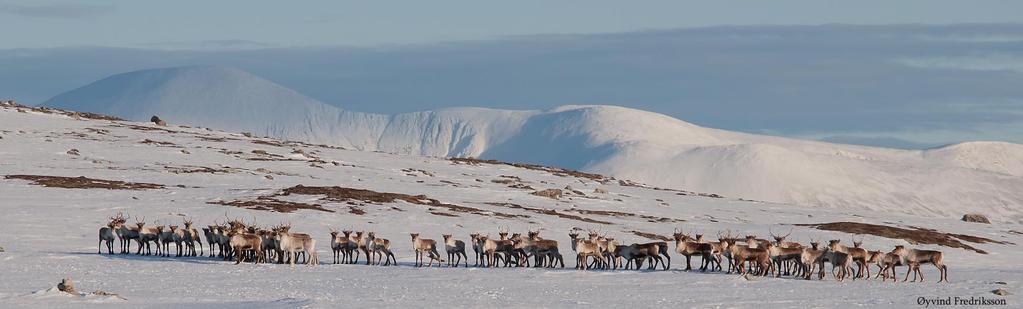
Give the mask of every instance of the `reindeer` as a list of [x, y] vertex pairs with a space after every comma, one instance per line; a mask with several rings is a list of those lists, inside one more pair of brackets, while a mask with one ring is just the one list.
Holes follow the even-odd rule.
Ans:
[[355, 235], [350, 237], [350, 245], [355, 253], [355, 257], [352, 263], [357, 263], [360, 255], [360, 249], [367, 257], [367, 265], [369, 265], [369, 255], [368, 251], [372, 248], [367, 248], [366, 244], [366, 240], [364, 236], [363, 237], [364, 231], [355, 232]]
[[702, 263], [700, 270], [704, 273], [707, 269], [708, 265], [712, 265], [714, 261], [712, 255], [714, 247], [709, 244], [692, 241], [692, 239], [681, 231], [676, 228], [673, 235], [676, 242], [676, 252], [686, 257], [686, 271], [691, 271], [691, 256], [696, 255], [700, 255], [702, 258]]
[[446, 252], [448, 256], [448, 267], [452, 266], [452, 261], [454, 267], [458, 267], [458, 265], [463, 257], [465, 258], [464, 265], [465, 267], [469, 267], [467, 263], [468, 259], [465, 250], [465, 244], [463, 241], [454, 239], [451, 234], [442, 234], [442, 238], [444, 239], [445, 247]]
[[811, 238], [810, 247], [808, 248], [804, 247], [800, 255], [800, 268], [805, 280], [809, 280], [812, 276], [815, 267], [819, 266], [820, 278], [823, 278], [823, 274], [824, 250], [818, 249], [819, 245], [819, 240], [815, 240]]
[[579, 238], [579, 234], [575, 232], [572, 232], [568, 234], [572, 240], [572, 248], [577, 254], [576, 265], [576, 269], [588, 269], [586, 259], [591, 256], [598, 262], [598, 265], [604, 265], [604, 257], [598, 244]]
[[[735, 239], [727, 239], [728, 246], [726, 247], [726, 251], [736, 263], [735, 267], [742, 276], [747, 274], [745, 262], [750, 262], [758, 267], [757, 272], [753, 275], [767, 275], [768, 270], [774, 271], [773, 263], [771, 263], [770, 256], [766, 248], [758, 248], [738, 245]], [[752, 238], [748, 235], [747, 239]]]
[[101, 249], [104, 242], [105, 242], [108, 249], [108, 254], [113, 254], [113, 241], [115, 237], [115, 231], [119, 230], [124, 222], [119, 221], [119, 217], [110, 217], [111, 221], [107, 223], [107, 225], [99, 229], [98, 234], [99, 241], [98, 244], [97, 254], [101, 254]]
[[897, 282], [897, 276], [895, 271], [895, 267], [903, 265], [903, 259], [899, 255], [889, 252], [882, 255], [877, 263], [880, 268], [875, 278], [882, 277], [882, 281], [887, 281], [888, 277], [892, 278], [893, 282]]
[[[533, 242], [534, 247], [536, 251], [536, 255], [539, 263], [538, 267], [542, 267], [545, 262], [549, 268], [555, 268], [556, 263], [560, 263], [560, 267], [564, 268], [563, 258], [559, 251], [557, 240], [550, 240], [539, 238], [539, 230], [535, 231], [529, 231], [528, 235], [528, 239]], [[617, 246], [617, 243], [613, 239], [609, 239], [612, 246]]]
[[130, 244], [132, 240], [138, 242], [139, 238], [139, 230], [137, 225], [133, 226], [126, 224], [125, 220], [121, 218], [122, 223], [120, 228], [116, 229], [115, 231], [120, 240], [121, 250], [121, 254], [130, 254]]
[[159, 253], [157, 254], [165, 257], [169, 257], [170, 247], [170, 243], [174, 243], [178, 246], [176, 248], [180, 257], [181, 252], [180, 243], [180, 239], [176, 239], [176, 234], [178, 226], [174, 225], [169, 227], [160, 225], [162, 226], [157, 226], [158, 234], [158, 245], [162, 254]]
[[[315, 239], [306, 234], [294, 233], [290, 233], [290, 226], [286, 226], [273, 233], [273, 238], [283, 252], [287, 254], [286, 258], [290, 265], [294, 266], [297, 259], [296, 252], [306, 252], [309, 256], [305, 264], [314, 266], [319, 264], [317, 252], [315, 250]], [[262, 248], [260, 246], [255, 248]]]
[[262, 238], [256, 235], [245, 233], [243, 228], [236, 228], [228, 231], [226, 235], [229, 240], [228, 245], [232, 248], [231, 251], [235, 257], [236, 261], [236, 265], [241, 263], [245, 259], [246, 253], [250, 250], [255, 252], [255, 256], [253, 262], [257, 264], [266, 261], [264, 252], [261, 250], [262, 246]]
[[[501, 255], [514, 250], [514, 243], [509, 248], [508, 244], [511, 242], [491, 239], [489, 236], [479, 235], [477, 238], [480, 245], [481, 252], [483, 253], [484, 261], [483, 260], [484, 267], [496, 267], [502, 258]], [[507, 266], [509, 262], [508, 260], [509, 256], [504, 256], [504, 265]]]
[[863, 280], [868, 280], [871, 278], [870, 267], [871, 264], [879, 266], [879, 270], [883, 268], [884, 252], [880, 251], [868, 251], [868, 257], [866, 261], [867, 264], [866, 269], [866, 275]]
[[[394, 254], [390, 251], [391, 243], [388, 239], [378, 238], [376, 237], [374, 232], [368, 232], [368, 243], [373, 246], [373, 251], [377, 256], [377, 265], [380, 265], [380, 258], [384, 259], [383, 265], [386, 266], [391, 265], [393, 260], [393, 265], [397, 266], [397, 263]], [[437, 256], [439, 257], [439, 253]]]
[[[716, 269], [711, 270], [722, 271], [721, 263], [724, 259], [724, 255], [723, 253], [724, 249], [721, 244], [720, 241], [716, 242], [710, 242], [704, 239], [704, 235], [700, 234], [695, 234], [695, 241], [699, 243], [706, 243], [711, 245], [712, 249], [712, 254], [713, 260], [716, 265]], [[723, 238], [719, 230], [718, 235], [718, 239]]]
[[[192, 220], [187, 220], [187, 219], [183, 222], [185, 227], [184, 230], [185, 234], [184, 241], [187, 247], [189, 256], [203, 256], [203, 249], [202, 238], [200, 238], [198, 231], [193, 225]], [[196, 244], [198, 244], [199, 252], [197, 255], [196, 251]]]
[[481, 249], [481, 245], [479, 240], [480, 234], [478, 233], [471, 233], [469, 234], [472, 245], [472, 248], [475, 253], [475, 260], [474, 267], [480, 267], [481, 261], [484, 257]]
[[498, 247], [496, 253], [500, 253], [504, 258], [504, 267], [511, 267], [512, 259], [515, 258], [514, 262], [516, 266], [519, 265], [519, 261], [516, 256], [514, 250], [514, 244], [508, 237], [509, 231], [508, 227], [499, 227], [499, 240], [496, 240]]
[[[840, 240], [830, 240], [828, 248], [831, 250], [848, 254], [853, 261], [857, 264], [857, 270], [854, 277], [859, 277], [863, 272], [864, 268], [866, 268], [866, 261], [868, 257], [868, 254], [866, 250], [858, 247], [851, 248], [840, 244]], [[854, 241], [854, 243], [860, 244], [861, 242]]]
[[334, 256], [333, 264], [344, 264], [351, 259], [351, 252], [349, 245], [350, 240], [349, 237], [352, 231], [346, 231], [340, 232], [330, 227], [331, 243], [331, 247], [333, 251], [333, 258]]
[[427, 267], [431, 267], [434, 260], [440, 262], [444, 262], [437, 251], [436, 246], [436, 240], [420, 238], [419, 233], [410, 233], [414, 250], [416, 255], [415, 259], [416, 267], [422, 267], [424, 263], [423, 260], [424, 254], [431, 258]]
[[[852, 267], [853, 259], [851, 255], [847, 253], [833, 250], [829, 247], [824, 251], [823, 259], [830, 261], [833, 267], [832, 269], [832, 273], [839, 282], [843, 281], [848, 274], [853, 271]], [[823, 279], [823, 271], [820, 278]], [[839, 269], [840, 270], [836, 273], [835, 269]], [[853, 276], [853, 280], [855, 280], [856, 276]]]
[[636, 262], [636, 270], [639, 270], [642, 266], [643, 260], [650, 259], [651, 261], [648, 267], [649, 270], [654, 270], [656, 266], [655, 260], [656, 261], [660, 259], [660, 245], [656, 243], [646, 243], [642, 244], [634, 243], [628, 246], [623, 246], [616, 248], [616, 254], [624, 259], [626, 263], [623, 269], [631, 269], [632, 262]]
[[790, 243], [786, 244], [785, 239], [790, 233], [783, 236], [777, 236], [771, 230], [771, 236], [775, 239], [775, 243], [769, 243], [764, 247], [767, 248], [772, 261], [778, 270], [777, 277], [781, 277], [783, 269], [785, 276], [790, 275], [790, 265], [794, 264], [798, 265], [800, 263], [803, 250], [802, 249], [802, 245]]
[[909, 268], [903, 282], [907, 281], [910, 273], [914, 273], [914, 278], [913, 282], [915, 282], [918, 273], [920, 277], [920, 282], [924, 282], [924, 277], [919, 268], [921, 264], [926, 263], [932, 264], [940, 271], [940, 278], [938, 282], [948, 282], [947, 275], [947, 266], [943, 262], [943, 254], [941, 251], [929, 250], [907, 249], [900, 244], [893, 249], [892, 253], [900, 257]]
[[137, 240], [139, 246], [137, 254], [142, 256], [142, 251], [144, 246], [146, 251], [145, 255], [151, 255], [152, 253], [150, 242], [157, 243], [157, 255], [161, 254], [160, 253], [159, 237], [161, 231], [156, 228], [150, 227], [145, 227], [145, 217], [140, 221], [136, 217], [136, 223], [139, 236]]

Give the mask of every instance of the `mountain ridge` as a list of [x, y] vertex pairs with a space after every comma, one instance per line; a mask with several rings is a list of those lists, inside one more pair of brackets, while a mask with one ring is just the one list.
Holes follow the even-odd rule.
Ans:
[[445, 157], [473, 157], [549, 165], [627, 178], [657, 186], [718, 193], [728, 196], [805, 205], [919, 211], [942, 216], [958, 216], [962, 205], [971, 204], [996, 215], [1019, 216], [1023, 197], [1023, 145], [1000, 142], [967, 142], [926, 150], [902, 150], [811, 141], [706, 128], [661, 114], [623, 107], [603, 105], [566, 105], [544, 110], [506, 110], [472, 107], [450, 108], [389, 115], [353, 112], [325, 104], [247, 72], [224, 67], [188, 67], [137, 71], [115, 75], [59, 95], [45, 102], [45, 106], [108, 114], [144, 122], [153, 113], [173, 123], [213, 127], [226, 130], [247, 131], [276, 138], [334, 144], [361, 150]]

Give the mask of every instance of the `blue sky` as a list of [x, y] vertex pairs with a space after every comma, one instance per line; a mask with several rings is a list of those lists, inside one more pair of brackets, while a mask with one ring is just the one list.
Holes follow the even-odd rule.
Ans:
[[57, 94], [112, 74], [147, 68], [202, 64], [225, 65], [244, 69], [331, 104], [354, 110], [389, 113], [457, 106], [540, 109], [566, 104], [613, 104], [656, 111], [708, 127], [872, 145], [920, 148], [967, 140], [1023, 141], [1023, 13], [1022, 1], [724, 1], [702, 2], [666, 1], [537, 1], [491, 2], [482, 1], [396, 2], [303, 1], [299, 4], [276, 1], [0, 1], [0, 15], [6, 26], [0, 29], [0, 95], [35, 104]]

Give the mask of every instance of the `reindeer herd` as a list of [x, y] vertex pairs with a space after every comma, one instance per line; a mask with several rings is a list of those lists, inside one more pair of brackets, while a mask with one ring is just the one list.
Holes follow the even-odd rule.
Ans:
[[[875, 278], [897, 281], [895, 268], [899, 266], [908, 267], [904, 282], [913, 274], [913, 282], [925, 280], [919, 266], [933, 264], [940, 272], [939, 282], [948, 282], [947, 269], [940, 251], [912, 249], [899, 245], [889, 252], [867, 250], [862, 247], [862, 240], [854, 240], [852, 248], [842, 245], [840, 240], [831, 240], [821, 249], [819, 239], [811, 239], [809, 246], [785, 240], [791, 234], [777, 235], [771, 230], [771, 240], [758, 238], [754, 235], [739, 237], [719, 232], [716, 240], [705, 239], [703, 235], [676, 229], [674, 233], [675, 252], [686, 258], [686, 271], [692, 270], [692, 257], [701, 257], [700, 271], [723, 271], [748, 276], [789, 276], [806, 279], [824, 279], [826, 265], [831, 264], [831, 275], [838, 281], [871, 278], [871, 264], [878, 268]], [[156, 255], [170, 257], [170, 244], [174, 245], [176, 257], [205, 255], [203, 241], [208, 245], [209, 256], [240, 262], [295, 264], [299, 259], [308, 265], [319, 265], [315, 239], [308, 234], [292, 232], [290, 224], [282, 224], [266, 228], [259, 227], [253, 222], [231, 219], [202, 228], [202, 235], [187, 218], [182, 225], [147, 227], [144, 217], [129, 225], [126, 215], [118, 214], [99, 230], [98, 254], [105, 245], [109, 254], [114, 254], [113, 241], [119, 240], [121, 254], [131, 254], [131, 242], [136, 243], [136, 255], [153, 255], [151, 244], [156, 244]], [[419, 233], [410, 233], [416, 267], [446, 264], [450, 267], [468, 266], [467, 246], [474, 251], [474, 267], [522, 267], [565, 268], [565, 263], [557, 240], [540, 238], [540, 229], [530, 229], [526, 234], [510, 233], [508, 227], [501, 227], [496, 239], [481, 233], [470, 233], [468, 245], [449, 234], [442, 235], [442, 242], [422, 237]], [[671, 260], [669, 243], [664, 241], [622, 245], [612, 237], [591, 230], [583, 237], [577, 228], [569, 233], [571, 249], [576, 253], [576, 269], [641, 269], [645, 262], [649, 270], [670, 268]], [[330, 229], [333, 264], [356, 264], [363, 255], [366, 265], [398, 265], [389, 239], [379, 237], [373, 232]], [[447, 255], [446, 261], [438, 251], [442, 245]]]

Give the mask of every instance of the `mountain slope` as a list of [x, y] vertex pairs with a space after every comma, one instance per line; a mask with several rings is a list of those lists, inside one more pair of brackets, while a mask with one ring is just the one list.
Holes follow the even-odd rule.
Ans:
[[116, 75], [58, 96], [43, 104], [47, 106], [115, 115], [135, 120], [146, 120], [152, 113], [175, 123], [251, 132], [276, 138], [335, 144], [354, 149], [434, 156], [467, 156], [543, 164], [606, 174], [659, 186], [715, 193], [734, 197], [805, 205], [895, 211], [933, 216], [956, 217], [968, 211], [986, 212], [996, 220], [1023, 221], [1023, 146], [1009, 143], [969, 143], [922, 151], [899, 150], [856, 146], [739, 133], [701, 127], [660, 114], [614, 106], [564, 106], [545, 111], [513, 111], [476, 108], [456, 108], [391, 115], [372, 114], [347, 111], [310, 99], [282, 86], [238, 70], [219, 67], [190, 67], [139, 71]]
[[[836, 209], [708, 197], [502, 164], [464, 163], [448, 159], [339, 149], [332, 146], [247, 137], [242, 134], [176, 126], [91, 119], [64, 112], [0, 105], [0, 209], [3, 213], [0, 243], [0, 303], [3, 308], [83, 308], [196, 307], [200, 308], [473, 307], [637, 307], [637, 299], [656, 300], [658, 307], [913, 307], [918, 297], [933, 297], [938, 286], [943, 294], [993, 297], [992, 288], [1020, 291], [1022, 240], [1023, 225], [1012, 223], [980, 224], [887, 211]], [[897, 284], [863, 280], [836, 282], [830, 272], [825, 280], [743, 276], [721, 272], [684, 271], [687, 259], [671, 250], [670, 271], [598, 270], [574, 271], [575, 256], [568, 233], [595, 230], [624, 244], [669, 240], [676, 228], [713, 237], [719, 232], [766, 237], [772, 233], [791, 233], [788, 240], [803, 243], [813, 239], [864, 239], [864, 249], [889, 251], [896, 245], [943, 251], [951, 283], [933, 284], [938, 272], [929, 264], [922, 268], [931, 282]], [[175, 245], [168, 245], [172, 257], [97, 253], [97, 230], [122, 211], [131, 223], [144, 220], [147, 227], [178, 225], [190, 219], [200, 228], [237, 219], [265, 227], [286, 223], [314, 238], [321, 265], [295, 267], [270, 263], [237, 265], [212, 256], [208, 242], [199, 245], [200, 257], [173, 257]], [[543, 238], [557, 241], [566, 267], [554, 269], [516, 267], [489, 269], [470, 267], [477, 261], [471, 248], [467, 248], [469, 267], [412, 268], [415, 255], [408, 233], [440, 241], [445, 234], [466, 242], [472, 232], [496, 237], [500, 226], [516, 233], [539, 229]], [[399, 266], [366, 266], [364, 253], [358, 265], [332, 264], [331, 229], [374, 232], [376, 237], [388, 239]], [[913, 226], [956, 235], [938, 244], [888, 235], [861, 235], [806, 226], [843, 220], [908, 229]], [[80, 292], [103, 291], [120, 295], [68, 296], [53, 287], [63, 278], [71, 278]], [[132, 190], [101, 186], [115, 181], [150, 184], [144, 189]], [[534, 195], [534, 190], [569, 188], [560, 199]], [[571, 114], [585, 118], [602, 118], [600, 110], [571, 108]], [[336, 187], [362, 190], [321, 194], [309, 188]], [[707, 153], [738, 153], [724, 145], [707, 147]], [[770, 149], [750, 149], [757, 153], [792, 154], [780, 146]], [[390, 200], [379, 192], [404, 195], [411, 198]], [[1005, 297], [1009, 303], [1020, 303], [1019, 292]], [[843, 297], [805, 297], [839, 292]], [[686, 293], [679, 293], [679, 282], [685, 282]], [[702, 263], [697, 256], [691, 263], [696, 268]], [[574, 132], [571, 125], [558, 132]], [[742, 293], [721, 293], [740, 288]]]

